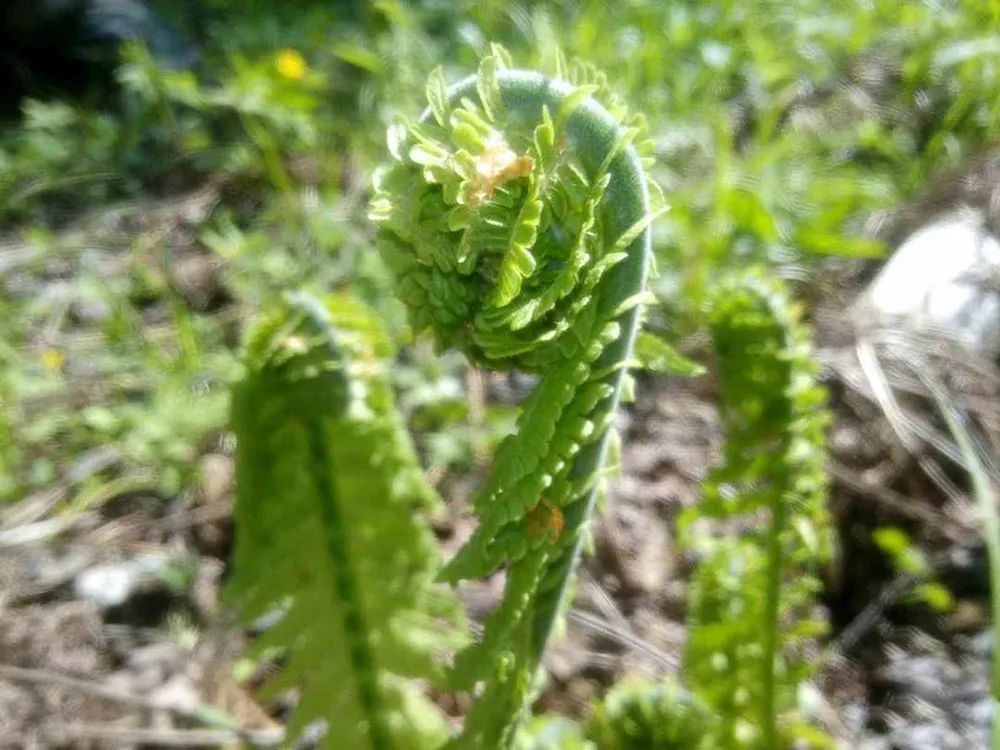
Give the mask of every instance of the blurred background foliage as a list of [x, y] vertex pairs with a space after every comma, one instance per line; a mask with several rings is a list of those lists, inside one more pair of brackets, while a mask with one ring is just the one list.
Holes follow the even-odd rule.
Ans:
[[[558, 54], [589, 61], [606, 73], [612, 90], [647, 118], [657, 160], [653, 172], [672, 208], [653, 228], [659, 275], [654, 282], [670, 341], [703, 329], [703, 298], [708, 282], [733, 265], [766, 264], [785, 277], [809, 281], [829, 256], [879, 257], [885, 249], [864, 230], [871, 217], [916, 195], [930, 176], [953, 168], [985, 149], [1000, 134], [1000, 5], [982, 0], [894, 1], [767, 0], [572, 2], [297, 2], [150, 2], [198, 52], [196, 61], [175, 66], [136, 42], [121, 48], [114, 84], [17, 101], [0, 136], [0, 500], [46, 490], [74, 508], [137, 489], [177, 498], [191, 485], [198, 455], [226, 439], [226, 385], [235, 375], [241, 324], [279, 290], [350, 288], [380, 312], [396, 339], [407, 342], [405, 319], [374, 248], [365, 210], [373, 167], [383, 159], [386, 126], [421, 107], [427, 74], [441, 64], [449, 81], [469, 73], [492, 40], [507, 46], [519, 66], [553, 70]], [[405, 349], [395, 375], [403, 407], [432, 471], [466, 466], [511, 425], [510, 409], [470, 407], [461, 357], [436, 355], [421, 342]]]

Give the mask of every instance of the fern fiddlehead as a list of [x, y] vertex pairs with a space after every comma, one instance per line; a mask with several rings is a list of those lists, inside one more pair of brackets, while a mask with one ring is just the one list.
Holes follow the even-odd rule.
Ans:
[[355, 302], [337, 297], [325, 304], [298, 294], [253, 330], [246, 346], [246, 376], [233, 392], [233, 424], [237, 437], [236, 545], [233, 576], [226, 591], [246, 623], [277, 612], [281, 619], [254, 641], [255, 654], [284, 653], [284, 667], [264, 685], [264, 698], [298, 685], [302, 693], [287, 730], [293, 738], [310, 722], [324, 718], [329, 724], [323, 747], [359, 750], [398, 750], [440, 747], [449, 734], [442, 718], [408, 677], [442, 682], [439, 654], [459, 645], [460, 608], [451, 593], [432, 584], [437, 570], [435, 539], [421, 519], [437, 502], [421, 473], [406, 432], [394, 409], [391, 388], [383, 373], [392, 348], [372, 316]]
[[674, 683], [667, 681], [654, 682], [639, 678], [631, 678], [616, 684], [595, 708], [586, 732], [600, 750], [709, 750], [714, 747], [711, 734], [712, 717], [694, 702], [691, 695]]
[[523, 404], [516, 431], [500, 444], [484, 486], [473, 503], [480, 522], [473, 536], [444, 569], [449, 581], [483, 577], [505, 567], [507, 579], [503, 600], [486, 621], [483, 638], [456, 657], [455, 686], [466, 689], [485, 683], [454, 748], [508, 748], [527, 702], [546, 641], [563, 602], [598, 488], [612, 419], [638, 327], [650, 254], [648, 226], [653, 217], [642, 164], [631, 142], [638, 131], [622, 112], [614, 117], [591, 97], [596, 89], [509, 68], [505, 52], [494, 47], [476, 74], [447, 89], [439, 71], [428, 82], [429, 108], [419, 122], [389, 132], [393, 163], [377, 175], [371, 216], [379, 225], [379, 243], [416, 330], [431, 329], [441, 347], [457, 347], [478, 365], [501, 370], [516, 369], [540, 376], [536, 387]]
[[[808, 334], [781, 283], [753, 271], [722, 281], [710, 294], [709, 326], [718, 366], [725, 463], [705, 481], [702, 501], [681, 524], [686, 527], [694, 514], [753, 529], [715, 536], [705, 533], [690, 535], [702, 558], [692, 581], [689, 603], [689, 633], [684, 672], [697, 697], [722, 719], [718, 746], [772, 750], [790, 745], [793, 735], [818, 734], [795, 717], [796, 687], [810, 676], [809, 659], [794, 654], [824, 626], [809, 617], [820, 584], [816, 574], [818, 566], [830, 558], [831, 536], [826, 504], [825, 431], [829, 416], [823, 389], [815, 382], [818, 366], [812, 354]], [[763, 524], [752, 522], [758, 516], [768, 520]]]

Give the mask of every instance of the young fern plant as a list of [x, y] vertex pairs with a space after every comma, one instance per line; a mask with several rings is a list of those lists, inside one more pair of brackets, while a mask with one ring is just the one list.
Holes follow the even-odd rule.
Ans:
[[[825, 626], [810, 616], [820, 587], [817, 568], [831, 557], [831, 534], [826, 505], [825, 430], [828, 420], [824, 390], [816, 382], [818, 365], [812, 354], [808, 334], [782, 284], [753, 271], [719, 283], [710, 296], [708, 321], [718, 369], [725, 463], [705, 481], [701, 503], [681, 520], [682, 536], [701, 558], [691, 583], [684, 675], [693, 693], [719, 720], [715, 726], [717, 747], [774, 750], [790, 747], [794, 739], [820, 747], [827, 741], [822, 732], [803, 721], [795, 713], [798, 688], [811, 676], [810, 661], [801, 651]], [[712, 517], [726, 530], [715, 536], [691, 527], [693, 519]]]
[[291, 740], [309, 723], [322, 718], [329, 724], [322, 747], [355, 750], [428, 749], [440, 747], [450, 735], [443, 718], [416, 681], [445, 684], [442, 658], [463, 643], [461, 607], [450, 591], [433, 582], [438, 570], [437, 546], [425, 519], [440, 501], [425, 482], [407, 433], [394, 407], [392, 389], [385, 375], [393, 348], [371, 314], [349, 298], [335, 297], [325, 303], [296, 294], [251, 331], [245, 351], [246, 375], [233, 391], [232, 421], [237, 438], [236, 549], [227, 595], [247, 625], [276, 614], [279, 620], [256, 638], [251, 655], [284, 657], [280, 670], [266, 682], [261, 697], [275, 697], [294, 685], [301, 694], [287, 729]]
[[379, 224], [378, 246], [395, 276], [415, 330], [432, 330], [438, 346], [460, 348], [475, 364], [495, 370], [517, 370], [538, 375], [538, 383], [522, 405], [515, 432], [497, 448], [489, 475], [473, 504], [480, 523], [469, 541], [446, 566], [441, 577], [451, 583], [507, 571], [504, 598], [486, 621], [482, 638], [456, 655], [452, 687], [478, 693], [461, 733], [448, 747], [496, 750], [510, 747], [529, 703], [544, 648], [569, 591], [571, 577], [601, 482], [612, 422], [637, 333], [650, 258], [649, 224], [653, 220], [645, 171], [633, 145], [638, 123], [616, 107], [614, 116], [593, 98], [599, 88], [509, 68], [507, 53], [495, 46], [474, 75], [447, 89], [439, 70], [427, 82], [428, 109], [420, 119], [388, 133], [392, 163], [378, 173], [370, 217]]
[[671, 681], [655, 682], [649, 679], [631, 678], [617, 683], [595, 707], [586, 729], [587, 735], [599, 750], [712, 750], [718, 747], [713, 738], [713, 717], [696, 703], [692, 695]]
[[713, 750], [717, 748], [711, 730], [712, 717], [694, 703], [691, 695], [673, 682], [632, 677], [615, 684], [603, 699], [594, 705], [592, 715], [582, 724], [565, 717], [544, 714], [533, 718], [519, 734], [514, 750]]

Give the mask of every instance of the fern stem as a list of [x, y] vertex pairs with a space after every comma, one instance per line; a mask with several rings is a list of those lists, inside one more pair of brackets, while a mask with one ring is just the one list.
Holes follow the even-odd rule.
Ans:
[[785, 499], [780, 491], [774, 491], [770, 500], [771, 525], [768, 530], [767, 565], [765, 599], [765, 618], [762, 648], [761, 677], [761, 728], [765, 750], [777, 750], [778, 744], [776, 706], [776, 680], [775, 675], [778, 644], [778, 634], [780, 611], [780, 593], [783, 565], [783, 538], [787, 517]]
[[343, 631], [347, 636], [349, 657], [357, 683], [358, 699], [368, 724], [367, 728], [372, 750], [392, 750], [391, 733], [385, 721], [386, 712], [381, 705], [376, 664], [363, 615], [360, 597], [356, 588], [351, 565], [350, 545], [334, 479], [334, 467], [323, 426], [313, 421], [308, 421], [307, 434], [317, 495], [326, 501], [319, 503], [319, 513], [323, 527], [323, 533], [343, 614]]

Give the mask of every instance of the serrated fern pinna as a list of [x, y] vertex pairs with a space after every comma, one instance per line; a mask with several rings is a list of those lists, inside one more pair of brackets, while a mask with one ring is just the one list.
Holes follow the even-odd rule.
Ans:
[[481, 691], [453, 748], [509, 748], [528, 701], [545, 644], [564, 599], [601, 478], [609, 432], [639, 323], [650, 253], [648, 227], [652, 217], [643, 167], [631, 142], [639, 132], [625, 112], [610, 113], [592, 98], [599, 87], [546, 78], [538, 73], [508, 69], [506, 54], [495, 47], [475, 75], [447, 89], [439, 72], [428, 82], [429, 109], [419, 121], [389, 132], [393, 163], [378, 174], [371, 216], [379, 224], [378, 242], [384, 258], [395, 272], [415, 330], [431, 329], [440, 347], [457, 347], [479, 366], [538, 374], [538, 384], [522, 405], [516, 431], [498, 446], [489, 476], [473, 504], [480, 522], [473, 536], [446, 567], [443, 577], [454, 582], [506, 570], [506, 594], [486, 623], [482, 639], [457, 655], [453, 678], [455, 688]]
[[277, 613], [281, 618], [254, 641], [255, 655], [282, 654], [283, 666], [265, 685], [263, 696], [276, 696], [293, 685], [302, 691], [287, 732], [294, 739], [305, 725], [319, 719], [328, 722], [323, 747], [340, 750], [403, 750], [440, 747], [449, 735], [444, 721], [411, 678], [440, 683], [444, 679], [440, 657], [460, 644], [460, 607], [449, 591], [433, 583], [437, 570], [436, 543], [424, 520], [439, 502], [424, 481], [407, 434], [395, 410], [391, 387], [384, 374], [392, 348], [373, 317], [356, 303], [338, 296], [325, 304], [298, 294], [256, 327], [247, 340], [246, 377], [234, 390], [233, 423], [237, 438], [236, 550], [228, 595], [247, 624]]
[[704, 483], [702, 501], [682, 519], [683, 534], [700, 559], [691, 584], [688, 618], [689, 632], [684, 667], [685, 680], [701, 703], [719, 717], [717, 747], [774, 750], [791, 746], [796, 739], [811, 747], [825, 741], [821, 733], [803, 721], [796, 711], [797, 688], [811, 676], [810, 657], [802, 650], [824, 627], [812, 617], [820, 584], [817, 567], [830, 557], [831, 541], [826, 502], [825, 431], [829, 415], [824, 391], [817, 383], [817, 369], [807, 333], [783, 285], [759, 273], [749, 272], [719, 283], [710, 295], [708, 321], [718, 369], [724, 462]]

